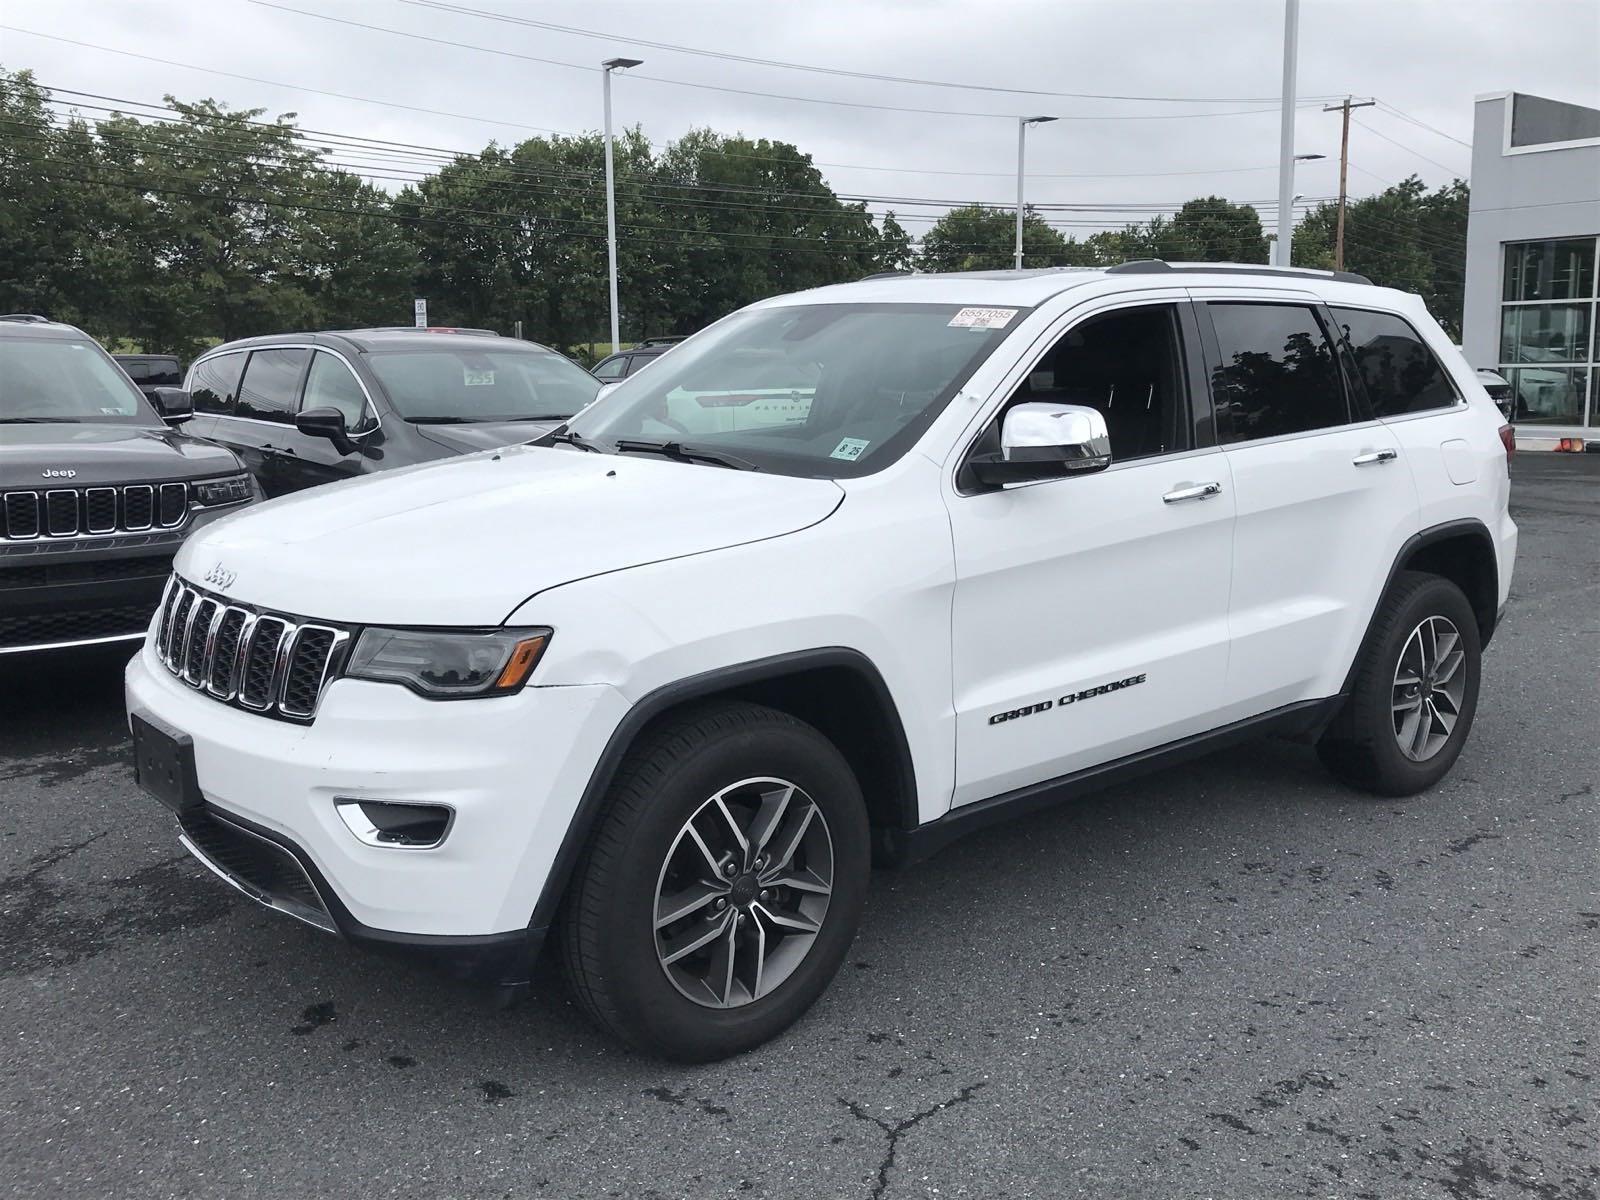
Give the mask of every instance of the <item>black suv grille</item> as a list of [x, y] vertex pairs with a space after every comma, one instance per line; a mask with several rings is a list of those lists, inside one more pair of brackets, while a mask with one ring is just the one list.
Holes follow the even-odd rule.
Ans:
[[262, 612], [200, 591], [173, 575], [163, 598], [154, 642], [159, 656], [171, 674], [218, 700], [243, 709], [282, 719], [311, 721], [323, 688], [340, 670], [350, 642], [351, 631], [341, 627]]
[[0, 539], [19, 540], [62, 538], [174, 529], [186, 523], [190, 501], [188, 484], [180, 482], [170, 483], [5, 492], [0, 510]]

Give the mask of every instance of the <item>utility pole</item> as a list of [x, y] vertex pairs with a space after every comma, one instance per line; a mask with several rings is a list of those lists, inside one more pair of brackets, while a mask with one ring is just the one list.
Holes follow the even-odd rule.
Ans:
[[1285, 0], [1281, 110], [1277, 236], [1273, 255], [1275, 265], [1286, 267], [1291, 266], [1291, 243], [1293, 228], [1294, 154], [1297, 52], [1299, 13], [1299, 0]]
[[1344, 243], [1347, 191], [1348, 151], [1351, 110], [1355, 108], [1373, 106], [1376, 100], [1369, 98], [1359, 102], [1347, 95], [1347, 99], [1339, 104], [1325, 106], [1323, 112], [1342, 111], [1342, 127], [1335, 251], [1335, 270], [1344, 269]]

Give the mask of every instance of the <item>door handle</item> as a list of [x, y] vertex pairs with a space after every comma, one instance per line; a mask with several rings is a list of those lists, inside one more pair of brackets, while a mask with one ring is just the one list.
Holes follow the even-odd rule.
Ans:
[[1356, 467], [1390, 462], [1397, 458], [1397, 451], [1392, 448], [1385, 448], [1374, 451], [1365, 452], [1355, 457], [1352, 461]]
[[1203, 500], [1219, 495], [1222, 490], [1221, 484], [1215, 481], [1189, 485], [1185, 485], [1164, 494], [1162, 498], [1165, 503], [1170, 504], [1192, 500]]

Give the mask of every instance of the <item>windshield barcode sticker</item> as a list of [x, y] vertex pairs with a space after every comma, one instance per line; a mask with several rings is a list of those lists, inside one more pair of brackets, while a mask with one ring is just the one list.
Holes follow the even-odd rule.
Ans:
[[847, 438], [842, 439], [837, 446], [831, 453], [830, 458], [852, 461], [858, 460], [870, 444], [870, 439]]
[[493, 386], [495, 381], [495, 372], [491, 370], [485, 370], [469, 368], [463, 368], [464, 386]]
[[1005, 328], [1017, 313], [1018, 309], [967, 307], [959, 311], [948, 323], [948, 327], [963, 327], [984, 330]]

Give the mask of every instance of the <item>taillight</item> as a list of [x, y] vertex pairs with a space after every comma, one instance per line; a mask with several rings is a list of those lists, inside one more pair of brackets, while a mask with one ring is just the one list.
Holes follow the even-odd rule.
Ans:
[[1500, 439], [1504, 447], [1508, 465], [1513, 458], [1515, 451], [1515, 434], [1513, 426], [1509, 424], [1505, 424], [1500, 427], [1499, 432]]

